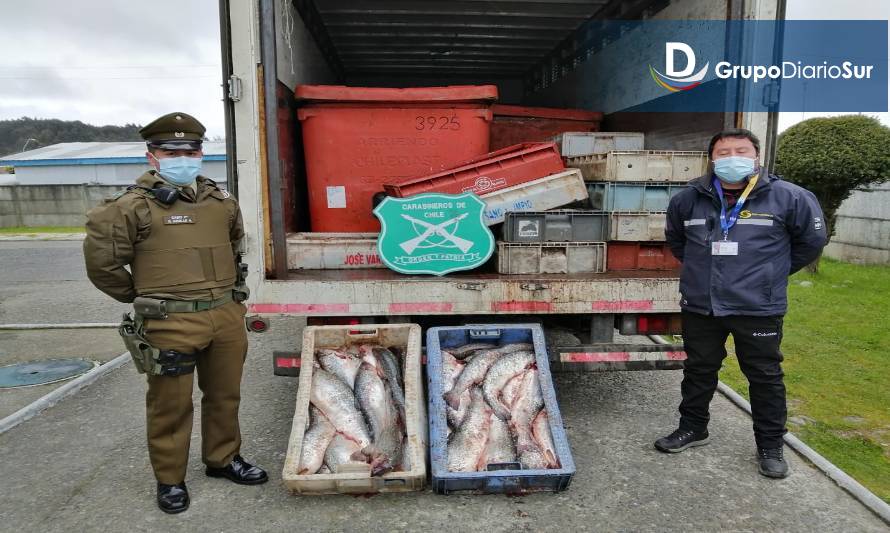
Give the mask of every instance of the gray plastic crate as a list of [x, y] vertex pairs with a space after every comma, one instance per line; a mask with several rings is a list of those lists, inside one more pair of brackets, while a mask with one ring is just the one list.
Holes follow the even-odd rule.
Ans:
[[604, 272], [606, 267], [606, 243], [602, 242], [556, 243], [516, 243], [498, 242], [498, 272], [502, 274], [556, 274], [597, 273]]
[[703, 151], [659, 151], [644, 150], [640, 151], [613, 151], [606, 154], [572, 157], [566, 160], [567, 166], [580, 169], [585, 180], [589, 181], [680, 182], [687, 182], [706, 173], [708, 162], [707, 153]]
[[644, 134], [636, 132], [565, 132], [551, 138], [558, 146], [563, 157], [572, 157], [606, 153], [611, 151], [644, 150]]
[[666, 212], [639, 212], [635, 213], [614, 212], [610, 214], [609, 229], [609, 241], [665, 241], [665, 232]]
[[590, 199], [590, 205], [593, 210], [638, 212], [645, 211], [663, 211], [667, 210], [670, 199], [684, 189], [687, 185], [678, 183], [628, 182], [624, 183], [602, 182], [588, 182], [587, 186]]
[[542, 212], [507, 212], [503, 230], [503, 239], [507, 242], [531, 243], [546, 242], [586, 242], [605, 241], [608, 235], [608, 213], [591, 211], [569, 210], [557, 210]]

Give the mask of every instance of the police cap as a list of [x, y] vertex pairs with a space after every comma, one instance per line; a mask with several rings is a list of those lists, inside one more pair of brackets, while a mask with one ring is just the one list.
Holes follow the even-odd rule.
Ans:
[[174, 112], [159, 117], [138, 131], [149, 147], [171, 150], [197, 150], [201, 149], [203, 138], [206, 128], [195, 118], [185, 113], [179, 112]]

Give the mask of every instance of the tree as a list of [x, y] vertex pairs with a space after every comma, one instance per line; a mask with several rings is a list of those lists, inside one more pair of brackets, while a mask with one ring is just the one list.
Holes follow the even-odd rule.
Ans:
[[[122, 126], [94, 126], [78, 121], [65, 121], [57, 119], [39, 119], [23, 117], [18, 119], [6, 120], [0, 120], [0, 157], [13, 155], [21, 151], [23, 146], [27, 143], [29, 150], [64, 142], [80, 142], [101, 141], [106, 142], [129, 141], [142, 141], [138, 131], [141, 127], [133, 123]], [[29, 138], [35, 140], [28, 143]]]
[[[822, 206], [829, 239], [834, 235], [837, 210], [845, 199], [855, 190], [871, 184], [881, 183], [890, 179], [890, 129], [873, 117], [858, 115], [816, 118], [805, 120], [785, 130], [778, 138], [775, 171], [784, 178], [813, 192]], [[817, 260], [810, 270], [816, 271]]]

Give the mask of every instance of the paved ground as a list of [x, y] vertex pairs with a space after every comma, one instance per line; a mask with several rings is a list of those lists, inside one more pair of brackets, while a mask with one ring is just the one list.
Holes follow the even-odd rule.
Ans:
[[[637, 531], [674, 530], [888, 531], [884, 524], [820, 473], [789, 452], [793, 473], [787, 480], [771, 481], [757, 475], [749, 418], [722, 397], [715, 398], [712, 431], [713, 444], [677, 455], [662, 455], [651, 447], [652, 440], [675, 425], [679, 372], [654, 372], [557, 375], [556, 387], [578, 471], [568, 492], [517, 497], [491, 496], [438, 496], [429, 492], [371, 497], [295, 497], [286, 492], [279, 480], [296, 397], [296, 379], [271, 376], [270, 350], [298, 346], [300, 321], [275, 320], [269, 334], [251, 336], [251, 349], [246, 367], [241, 421], [245, 439], [243, 455], [268, 468], [273, 481], [261, 487], [243, 487], [203, 476], [199, 457], [200, 441], [194, 438], [188, 481], [193, 498], [191, 510], [180, 516], [166, 516], [154, 507], [154, 487], [145, 449], [143, 379], [128, 365], [34, 419], [0, 436], [4, 470], [0, 511], [5, 531], [153, 531], [180, 528], [188, 531], [375, 530], [512, 531], [632, 530]], [[65, 294], [85, 296], [90, 290], [81, 283], [67, 287]], [[3, 321], [18, 310], [4, 300]], [[101, 303], [88, 320], [112, 320], [113, 316], [100, 316]]]
[[[84, 268], [80, 241], [43, 242], [29, 241], [0, 241], [0, 253], [4, 268], [0, 270], [0, 324], [70, 323], [81, 322], [117, 322], [128, 306], [116, 302], [95, 289], [87, 280]], [[105, 362], [122, 353], [125, 349], [115, 329], [90, 329], [83, 330], [0, 331], [0, 365], [63, 357], [76, 357]], [[46, 385], [13, 389], [0, 389], [0, 418], [6, 416], [58, 387], [62, 382]]]

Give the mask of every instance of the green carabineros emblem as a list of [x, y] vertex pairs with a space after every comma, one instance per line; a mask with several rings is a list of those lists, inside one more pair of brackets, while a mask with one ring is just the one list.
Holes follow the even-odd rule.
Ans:
[[458, 195], [429, 193], [403, 198], [386, 197], [373, 211], [383, 226], [377, 244], [381, 260], [391, 269], [404, 274], [426, 274], [443, 275], [451, 272], [476, 268], [488, 260], [494, 251], [495, 239], [483, 220], [484, 202], [472, 192]]

